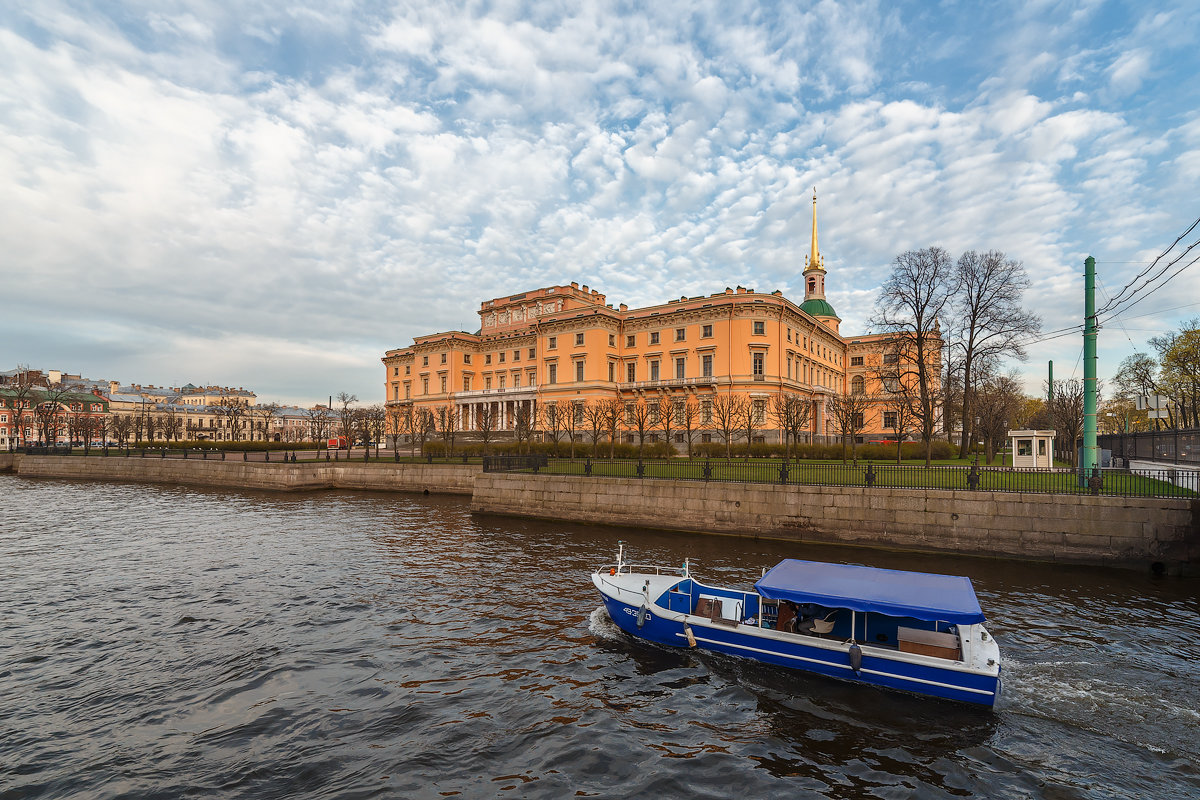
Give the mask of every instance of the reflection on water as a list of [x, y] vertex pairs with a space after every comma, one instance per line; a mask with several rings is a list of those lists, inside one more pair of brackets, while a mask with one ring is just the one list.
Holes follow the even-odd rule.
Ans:
[[[1183, 797], [1200, 795], [1198, 687], [1188, 668], [1200, 655], [1196, 582], [1128, 573], [471, 516], [461, 499], [345, 493], [286, 495], [163, 487], [35, 481], [0, 475], [4, 515], [0, 549], [0, 797], [702, 797], [809, 795], [825, 797]], [[1004, 653], [1004, 694], [995, 712], [834, 681], [736, 659], [634, 642], [607, 620], [586, 573], [613, 557], [618, 539], [628, 540], [637, 562], [679, 563], [689, 555], [705, 581], [749, 585], [764, 568], [787, 556], [970, 575]]]

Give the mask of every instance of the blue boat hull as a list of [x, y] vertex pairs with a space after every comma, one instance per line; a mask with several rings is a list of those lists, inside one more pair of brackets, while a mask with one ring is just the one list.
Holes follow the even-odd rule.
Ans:
[[[855, 670], [850, 667], [850, 658], [845, 648], [832, 648], [806, 644], [798, 637], [788, 637], [787, 641], [746, 632], [742, 627], [692, 625], [691, 630], [698, 648], [842, 679], [991, 707], [1000, 694], [1000, 677], [966, 671], [934, 667], [926, 664], [874, 655], [871, 648], [863, 648], [860, 668]], [[627, 604], [601, 593], [607, 612], [617, 626], [635, 637], [674, 647], [689, 647], [687, 635], [677, 613], [668, 618], [655, 614], [654, 610]]]

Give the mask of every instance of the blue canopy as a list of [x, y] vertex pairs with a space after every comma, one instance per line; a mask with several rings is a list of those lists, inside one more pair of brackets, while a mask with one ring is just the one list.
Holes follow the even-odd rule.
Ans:
[[831, 608], [845, 608], [857, 611], [960, 624], [980, 623], [985, 620], [969, 578], [964, 577], [785, 559], [765, 574], [754, 586], [763, 598], [815, 604]]

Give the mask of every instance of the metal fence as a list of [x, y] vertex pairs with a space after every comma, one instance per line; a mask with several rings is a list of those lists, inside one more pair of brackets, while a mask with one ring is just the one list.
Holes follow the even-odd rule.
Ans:
[[1121, 464], [1126, 465], [1129, 460], [1141, 460], [1200, 466], [1200, 429], [1189, 428], [1155, 431], [1108, 434], [1097, 437], [1098, 447], [1111, 451], [1113, 457], [1122, 459]]
[[21, 447], [14, 452], [33, 455], [78, 456], [87, 455], [92, 457], [263, 462], [280, 463], [286, 462], [393, 461], [398, 463], [479, 464], [483, 461], [480, 456], [461, 455], [436, 457], [431, 454], [412, 456], [406, 451], [395, 452], [388, 450], [373, 451], [317, 450], [251, 450], [189, 448], [93, 447]]
[[1088, 476], [1069, 469], [1022, 469], [1002, 467], [937, 466], [928, 468], [921, 465], [815, 463], [810, 462], [751, 459], [743, 461], [718, 459], [696, 460], [548, 459], [536, 457], [485, 458], [484, 472], [529, 472], [604, 477], [823, 486], [856, 486], [870, 488], [902, 488], [1056, 494], [1088, 494], [1100, 496], [1195, 497], [1199, 489], [1200, 472], [1185, 470], [1156, 470], [1132, 472], [1125, 469], [1096, 470]]

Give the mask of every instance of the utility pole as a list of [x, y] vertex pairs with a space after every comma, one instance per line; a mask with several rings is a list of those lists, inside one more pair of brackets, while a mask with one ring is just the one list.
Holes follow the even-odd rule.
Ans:
[[1098, 464], [1097, 439], [1097, 331], [1095, 304], [1095, 259], [1090, 256], [1085, 261], [1085, 308], [1084, 331], [1084, 419], [1082, 455], [1080, 464], [1081, 474], [1086, 478]]
[[1054, 389], [1053, 384], [1054, 380], [1053, 371], [1053, 362], [1051, 359], [1048, 363], [1048, 380], [1047, 403], [1049, 405], [1053, 404], [1054, 394]]

